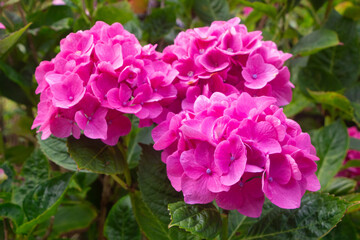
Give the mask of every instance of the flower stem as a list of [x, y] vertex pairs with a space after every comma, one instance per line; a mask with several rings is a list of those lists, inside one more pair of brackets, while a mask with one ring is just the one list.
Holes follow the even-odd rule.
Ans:
[[113, 175], [109, 175], [113, 178], [113, 180], [116, 182], [122, 187], [126, 190], [128, 190], [128, 186], [124, 181], [114, 174], [111, 174]]
[[221, 215], [222, 219], [222, 225], [221, 240], [225, 240], [227, 239], [228, 231], [228, 213], [227, 211], [225, 212]]

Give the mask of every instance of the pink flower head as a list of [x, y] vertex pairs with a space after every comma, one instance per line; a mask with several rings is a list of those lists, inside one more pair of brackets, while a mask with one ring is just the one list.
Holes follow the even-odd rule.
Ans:
[[0, 22], [0, 29], [6, 29], [5, 25], [4, 24]]
[[[283, 66], [284, 62], [292, 55], [279, 51], [274, 43], [270, 41], [262, 41], [261, 31], [248, 32], [245, 25], [239, 24], [240, 18], [234, 18], [227, 21], [216, 21], [212, 23], [210, 27], [206, 27], [191, 29], [185, 31], [178, 34], [174, 41], [174, 45], [167, 46], [163, 52], [163, 60], [171, 64], [179, 73], [174, 83], [178, 91], [178, 104], [184, 109], [193, 110], [193, 105], [196, 97], [195, 93], [208, 96], [215, 92], [221, 92], [226, 95], [236, 93], [247, 92], [252, 96], [270, 96], [276, 98], [276, 105], [280, 106], [288, 104], [291, 100], [292, 94], [291, 90], [294, 86], [289, 82], [290, 77], [287, 68]], [[196, 90], [187, 91], [191, 88]]]
[[190, 204], [211, 202], [215, 199], [219, 206], [229, 210], [236, 209], [241, 213], [251, 217], [260, 217], [265, 196], [273, 203], [282, 208], [296, 208], [300, 206], [301, 199], [306, 190], [315, 191], [320, 190], [320, 185], [315, 173], [317, 168], [315, 150], [310, 141], [309, 135], [302, 132], [299, 125], [295, 122], [286, 118], [281, 108], [277, 107], [275, 98], [265, 96], [253, 97], [246, 93], [226, 95], [217, 92], [208, 97], [201, 95], [194, 101], [193, 110], [184, 110], [177, 114], [169, 113], [166, 120], [153, 129], [154, 149], [163, 150], [162, 159], [167, 166], [167, 173], [173, 187], [178, 191], [182, 191], [185, 201]]
[[70, 34], [60, 42], [60, 53], [50, 61], [43, 61], [36, 70], [35, 77], [38, 83], [36, 93], [41, 94], [38, 109], [38, 114], [32, 127], [39, 127], [38, 131], [42, 132], [42, 139], [46, 139], [52, 134], [58, 137], [67, 137], [71, 135], [79, 139], [81, 133], [90, 138], [100, 139], [106, 144], [115, 145], [120, 137], [130, 133], [131, 123], [125, 114], [133, 114], [140, 118], [140, 127], [150, 125], [155, 121], [159, 122], [166, 115], [162, 114], [165, 106], [169, 106], [177, 97], [177, 88], [172, 84], [178, 73], [171, 65], [162, 61], [160, 53], [156, 52], [156, 46], [150, 45], [142, 47], [134, 35], [126, 31], [121, 24], [115, 23], [110, 26], [103, 22], [97, 22], [91, 29]]

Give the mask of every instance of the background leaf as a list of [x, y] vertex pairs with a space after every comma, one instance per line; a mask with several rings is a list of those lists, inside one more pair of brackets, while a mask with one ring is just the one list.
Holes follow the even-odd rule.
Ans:
[[10, 48], [14, 46], [22, 35], [29, 27], [32, 24], [30, 23], [24, 27], [15, 32], [11, 33], [10, 35], [5, 38], [0, 40], [0, 57], [2, 57], [6, 52], [10, 50]]
[[141, 239], [141, 235], [140, 232], [139, 227], [134, 216], [131, 205], [131, 200], [128, 194], [117, 201], [110, 211], [106, 220], [104, 232], [108, 240], [132, 240]]
[[115, 147], [110, 146], [105, 144], [100, 140], [90, 139], [82, 135], [79, 140], [72, 137], [68, 137], [67, 144], [68, 148], [71, 158], [75, 160], [79, 169], [84, 169], [89, 170], [96, 173], [111, 174], [117, 174], [123, 172], [124, 162], [125, 161], [120, 151]]
[[204, 0], [200, 1], [194, 1], [194, 3], [193, 7], [196, 14], [203, 21], [208, 24], [209, 24], [213, 21], [218, 20], [228, 20], [230, 17], [229, 6], [226, 0]]
[[318, 130], [312, 137], [312, 142], [317, 150], [317, 154], [320, 159], [318, 163], [318, 170], [317, 175], [321, 184], [322, 188], [326, 188], [332, 177], [340, 170], [348, 148], [349, 143], [349, 139], [346, 126], [345, 127], [344, 123], [338, 120], [332, 124], [327, 126], [322, 129]]

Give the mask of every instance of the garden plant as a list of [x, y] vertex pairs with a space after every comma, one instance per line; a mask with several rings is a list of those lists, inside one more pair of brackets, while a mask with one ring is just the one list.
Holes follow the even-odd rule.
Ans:
[[321, 0], [96, 0], [0, 0], [0, 239], [147, 239], [152, 240], [207, 239], [360, 239], [360, 105], [360, 1]]

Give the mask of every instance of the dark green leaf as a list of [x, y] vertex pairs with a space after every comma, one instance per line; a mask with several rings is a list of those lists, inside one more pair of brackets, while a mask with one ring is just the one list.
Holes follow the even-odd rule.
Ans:
[[[180, 193], [173, 189], [170, 182], [167, 177], [166, 170], [166, 165], [161, 160], [161, 152], [156, 151], [149, 145], [142, 145], [142, 153], [139, 165], [138, 181], [142, 196], [142, 198], [148, 209], [159, 224], [159, 228], [165, 232], [163, 239], [180, 239], [193, 238], [193, 237], [176, 227], [168, 229], [168, 226], [170, 222], [170, 218], [168, 210], [168, 204], [176, 202], [183, 199], [182, 195]], [[154, 233], [150, 231], [149, 234], [140, 222], [140, 226], [148, 237], [156, 239]]]
[[325, 0], [310, 0], [311, 3], [316, 11], [322, 7], [327, 1]]
[[105, 223], [104, 233], [108, 240], [132, 240], [141, 239], [141, 235], [139, 229], [139, 227], [137, 223], [132, 210], [131, 203], [129, 195], [127, 195], [119, 200], [112, 208], [109, 213]]
[[41, 27], [45, 25], [46, 26], [54, 26], [58, 25], [61, 20], [70, 18], [73, 19], [74, 17], [73, 11], [72, 11], [71, 7], [64, 5], [53, 5], [49, 7], [44, 11], [38, 11], [33, 14], [28, 15], [29, 21], [30, 21], [34, 22], [33, 23], [32, 29]]
[[28, 28], [31, 24], [30, 22], [29, 24], [17, 31], [12, 33], [8, 36], [5, 38], [0, 40], [0, 57], [1, 57], [13, 46], [14, 46], [22, 35]]
[[111, 174], [118, 174], [123, 172], [124, 162], [123, 156], [117, 147], [113, 147], [105, 144], [100, 140], [90, 139], [82, 135], [79, 140], [72, 137], [68, 138], [67, 144], [71, 158], [75, 160], [79, 169], [85, 169], [96, 173]]
[[357, 185], [357, 181], [354, 180], [349, 178], [341, 177], [337, 177], [332, 179], [324, 190], [326, 192], [336, 195], [343, 195], [353, 191]]
[[136, 17], [135, 16], [128, 2], [127, 1], [123, 1], [121, 2], [116, 4], [104, 5], [96, 9], [95, 18], [96, 21], [103, 21], [109, 24], [114, 24], [112, 23], [118, 22], [122, 24], [124, 24], [131, 20], [132, 20]]
[[299, 113], [305, 108], [309, 106], [312, 102], [306, 97], [301, 92], [301, 91], [295, 89], [293, 92], [293, 98], [291, 102], [287, 105], [283, 107], [284, 112], [287, 117], [291, 117], [294, 116]]
[[17, 233], [28, 233], [34, 227], [38, 224], [44, 221], [54, 214], [61, 201], [65, 194], [69, 183], [73, 173], [67, 173], [62, 175], [48, 180], [43, 182], [38, 185], [30, 192], [26, 196], [23, 202], [23, 207], [25, 214], [27, 218], [27, 222], [23, 223], [17, 230]]
[[[97, 213], [95, 209], [90, 204], [86, 203], [79, 203], [75, 205], [69, 205], [59, 206], [59, 207], [54, 217], [54, 220], [52, 228], [51, 236], [59, 236], [66, 233], [78, 230], [85, 229], [90, 226], [91, 223], [96, 219]], [[48, 229], [38, 229], [45, 232]]]
[[314, 31], [300, 39], [299, 41], [292, 50], [293, 55], [298, 54], [299, 54], [303, 56], [310, 55], [320, 51], [326, 48], [332, 47], [337, 45], [339, 44], [339, 40], [336, 32], [328, 29], [320, 29], [315, 31]]
[[0, 165], [0, 168], [4, 170], [4, 172], [7, 176], [7, 178], [4, 182], [0, 183], [0, 192], [6, 193], [10, 193], [11, 195], [12, 189], [12, 184], [15, 177], [15, 172], [12, 166], [7, 163], [4, 163]]
[[215, 238], [219, 233], [221, 229], [222, 224], [220, 214], [214, 205], [210, 204], [201, 204], [189, 205], [182, 201], [174, 203], [170, 203], [168, 206], [170, 212], [171, 218], [171, 223], [168, 227], [177, 226], [201, 237], [207, 238]]
[[301, 206], [300, 208], [291, 210], [279, 208], [271, 204], [264, 205], [265, 215], [264, 212], [257, 222], [251, 226], [244, 239], [274, 239], [278, 240], [299, 239], [305, 239], [309, 240], [313, 239], [317, 239], [328, 233], [341, 219], [344, 216], [348, 203], [341, 199], [327, 194], [315, 193], [309, 193], [303, 197]]
[[247, 218], [247, 217], [241, 214], [237, 211], [235, 210], [233, 210], [229, 212], [228, 217], [228, 240], [235, 238], [236, 234], [239, 230], [239, 229], [243, 224]]
[[172, 7], [167, 7], [163, 8], [157, 8], [153, 9], [150, 15], [148, 15], [144, 21], [144, 26], [143, 28], [148, 36], [150, 42], [154, 42], [160, 39], [170, 32], [170, 31], [176, 24], [176, 20], [175, 9]]
[[5, 152], [5, 159], [11, 163], [15, 164], [19, 164], [24, 162], [30, 156], [34, 150], [34, 147], [31, 146], [17, 145], [6, 149]]
[[331, 232], [324, 237], [323, 240], [335, 240], [354, 239], [358, 239], [357, 232], [353, 222], [351, 220], [348, 216], [346, 216], [341, 220], [343, 221], [339, 222], [335, 228], [331, 230]]
[[327, 126], [322, 129], [318, 130], [313, 136], [312, 141], [317, 151], [317, 155], [319, 156], [320, 160], [318, 163], [318, 172], [317, 174], [321, 184], [324, 189], [335, 174], [340, 170], [348, 148], [349, 142], [349, 138], [348, 134], [347, 129], [344, 123], [339, 120]]
[[342, 198], [349, 202], [350, 206], [347, 210], [347, 213], [350, 213], [355, 212], [360, 210], [360, 193], [352, 193], [354, 194], [350, 194], [343, 196], [342, 197]]
[[201, 20], [208, 24], [216, 20], [228, 20], [230, 17], [229, 6], [227, 1], [225, 0], [203, 0], [201, 1], [194, 1], [194, 5], [193, 7], [196, 14]]
[[16, 225], [14, 226], [18, 226], [22, 224], [24, 218], [24, 214], [20, 206], [10, 203], [3, 203], [1, 204], [0, 205], [0, 217], [4, 218], [8, 218]]
[[41, 149], [36, 149], [29, 158], [28, 158], [23, 166], [21, 173], [21, 176], [23, 176], [25, 182], [17, 188], [15, 188], [13, 197], [13, 201], [17, 204], [22, 205], [24, 197], [31, 191], [41, 182], [48, 179], [49, 175], [49, 166], [48, 161], [44, 154], [39, 150]]
[[66, 169], [73, 171], [78, 171], [77, 165], [76, 165], [75, 161], [71, 158], [66, 145], [66, 139], [57, 138], [51, 135], [50, 137], [45, 140], [41, 140], [41, 135], [39, 134], [38, 133], [37, 137], [39, 145], [44, 154], [52, 161], [58, 165]]

